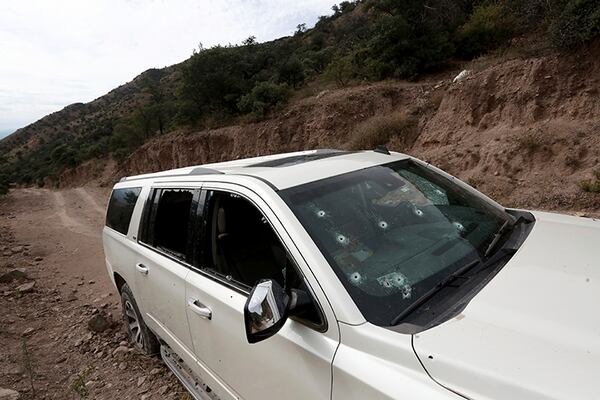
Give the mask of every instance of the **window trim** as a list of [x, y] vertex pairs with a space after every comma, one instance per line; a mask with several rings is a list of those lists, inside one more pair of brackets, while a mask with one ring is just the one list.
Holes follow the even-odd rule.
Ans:
[[[329, 324], [323, 308], [319, 300], [296, 259], [291, 253], [289, 247], [283, 239], [281, 234], [274, 226], [270, 219], [265, 214], [262, 208], [252, 199], [246, 195], [234, 189], [205, 186], [200, 187], [200, 191], [206, 193], [209, 191], [218, 191], [237, 195], [250, 202], [263, 216], [285, 249], [286, 253], [290, 258], [294, 269], [306, 286], [320, 316], [322, 323], [318, 324], [302, 318], [292, 316], [290, 319], [294, 320], [316, 331], [324, 333], [329, 329]], [[191, 270], [217, 282], [230, 289], [246, 297], [250, 294], [250, 290], [246, 289], [246, 285], [240, 284], [235, 281], [226, 279], [219, 274], [208, 269], [203, 269], [197, 266], [192, 265]], [[206, 221], [206, 212], [205, 208], [207, 205], [206, 201], [207, 195], [201, 195], [202, 203], [198, 203], [199, 208], [201, 206], [203, 210], [200, 218], [204, 225]], [[203, 236], [201, 240], [207, 240]], [[253, 191], [254, 195], [259, 195]], [[200, 261], [204, 263], [205, 259]]]

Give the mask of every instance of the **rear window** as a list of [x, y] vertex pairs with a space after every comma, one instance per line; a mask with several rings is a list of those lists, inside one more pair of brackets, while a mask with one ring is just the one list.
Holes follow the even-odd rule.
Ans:
[[134, 208], [138, 198], [141, 188], [133, 188], [117, 189], [113, 190], [109, 203], [106, 220], [106, 226], [126, 235], [128, 230]]

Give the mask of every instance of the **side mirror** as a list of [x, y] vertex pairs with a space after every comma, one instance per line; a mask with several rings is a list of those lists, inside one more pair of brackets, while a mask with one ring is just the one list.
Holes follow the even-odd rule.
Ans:
[[244, 308], [244, 315], [246, 334], [249, 343], [256, 343], [266, 339], [276, 334], [283, 326], [288, 316], [290, 301], [289, 297], [281, 286], [276, 281], [270, 280], [262, 280], [252, 289]]

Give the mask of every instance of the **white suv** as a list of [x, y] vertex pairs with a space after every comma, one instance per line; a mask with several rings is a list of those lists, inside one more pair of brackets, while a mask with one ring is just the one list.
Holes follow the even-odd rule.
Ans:
[[382, 150], [358, 152], [323, 150], [293, 153], [186, 168], [125, 178], [113, 187], [103, 235], [107, 269], [121, 295], [124, 317], [133, 342], [146, 353], [160, 352], [166, 363], [196, 399], [591, 399], [600, 397], [600, 223], [587, 219], [506, 209], [467, 185], [428, 164], [405, 155]]

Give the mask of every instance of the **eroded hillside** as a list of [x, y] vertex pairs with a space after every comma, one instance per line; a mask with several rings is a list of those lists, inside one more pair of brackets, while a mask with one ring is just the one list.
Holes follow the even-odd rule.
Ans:
[[599, 211], [600, 207], [599, 195], [581, 190], [582, 181], [593, 179], [600, 155], [600, 104], [599, 100], [600, 66], [600, 44], [576, 54], [552, 53], [537, 57], [481, 60], [469, 66], [472, 72], [467, 79], [452, 84], [453, 72], [431, 82], [417, 83], [387, 82], [324, 92], [291, 105], [274, 118], [260, 122], [189, 133], [176, 132], [148, 141], [121, 165], [90, 163], [62, 174], [60, 185], [80, 185], [92, 181], [110, 184], [122, 176], [256, 155], [315, 148], [353, 148], [355, 136], [374, 134], [363, 127], [380, 118], [401, 113], [410, 117], [415, 134], [408, 140], [404, 129], [385, 139], [390, 149], [407, 152], [447, 170], [508, 205], [549, 209]]

